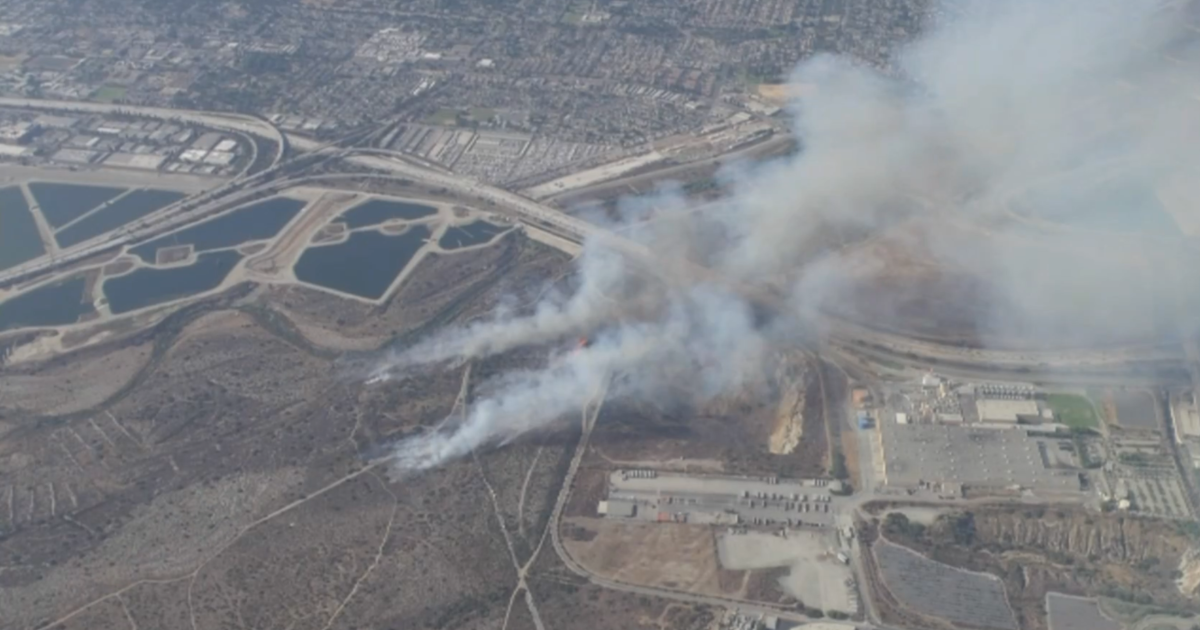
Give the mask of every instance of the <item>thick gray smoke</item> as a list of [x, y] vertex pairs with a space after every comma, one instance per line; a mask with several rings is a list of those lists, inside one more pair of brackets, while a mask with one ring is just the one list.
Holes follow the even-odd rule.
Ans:
[[[374, 375], [382, 380], [428, 363], [478, 358], [588, 333], [593, 344], [561, 357], [545, 369], [507, 374], [491, 384], [460, 423], [399, 444], [394, 455], [403, 469], [425, 469], [546, 425], [578, 409], [607, 386], [609, 396], [640, 400], [670, 398], [701, 402], [761, 380], [773, 349], [787, 339], [787, 315], [764, 330], [734, 287], [768, 284], [800, 312], [897, 322], [915, 305], [924, 305], [932, 322], [945, 310], [959, 311], [979, 343], [1000, 345], [1024, 342], [1107, 343], [1176, 328], [1195, 305], [1196, 279], [1188, 272], [1161, 274], [1183, 250], [1171, 229], [1194, 229], [1194, 214], [1167, 215], [1158, 199], [1187, 199], [1200, 185], [1200, 89], [1191, 24], [1200, 22], [1183, 8], [1155, 0], [1007, 0], [957, 3], [938, 9], [939, 23], [895, 58], [888, 74], [843, 59], [821, 55], [800, 65], [792, 79], [802, 94], [791, 107], [803, 152], [771, 163], [727, 169], [722, 175], [732, 193], [715, 208], [695, 213], [674, 189], [624, 204], [626, 220], [613, 230], [648, 246], [668, 270], [678, 259], [702, 263], [724, 279], [721, 288], [669, 272], [660, 289], [628, 291], [635, 267], [596, 243], [587, 244], [574, 294], [549, 296], [528, 315], [507, 311], [383, 359]], [[923, 295], [919, 274], [902, 275], [908, 260], [917, 259], [972, 290], [960, 295]], [[874, 275], [885, 279], [881, 285], [861, 284]], [[1161, 243], [1147, 254], [1145, 240]]]

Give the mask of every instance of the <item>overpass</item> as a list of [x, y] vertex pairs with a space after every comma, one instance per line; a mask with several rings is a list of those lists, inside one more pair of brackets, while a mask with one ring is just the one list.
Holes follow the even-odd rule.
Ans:
[[[1004, 350], [962, 347], [930, 340], [914, 339], [900, 332], [880, 330], [839, 317], [822, 315], [815, 323], [821, 332], [832, 341], [844, 344], [869, 344], [874, 355], [887, 355], [896, 360], [932, 365], [974, 366], [977, 379], [980, 371], [994, 368], [1017, 380], [1032, 377], [1027, 368], [1035, 367], [1042, 371], [1084, 369], [1111, 380], [1127, 378], [1123, 366], [1131, 362], [1185, 363], [1186, 357], [1182, 349], [1174, 346], [1149, 344], [1103, 349]], [[357, 165], [393, 173], [401, 177], [444, 188], [457, 194], [489, 202], [525, 221], [554, 228], [562, 234], [579, 242], [592, 241], [626, 255], [635, 262], [660, 274], [665, 263], [645, 246], [621, 235], [514, 193], [448, 173], [429, 171], [411, 163], [376, 154], [366, 155], [349, 150], [343, 158]], [[730, 289], [753, 303], [775, 309], [787, 307], [780, 296], [761, 286], [733, 285], [711, 269], [685, 262], [677, 266], [690, 280], [708, 282]], [[1119, 374], [1103, 375], [1110, 368]]]
[[[662, 275], [664, 262], [641, 243], [518, 194], [458, 175], [402, 154], [376, 149], [345, 148], [330, 144], [311, 144], [309, 153], [290, 160], [278, 161], [263, 172], [237, 179], [169, 206], [122, 230], [117, 236], [92, 242], [49, 261], [33, 262], [0, 274], [0, 284], [25, 278], [200, 219], [234, 201], [310, 180], [309, 176], [290, 177], [287, 171], [304, 169], [335, 159], [449, 191], [455, 195], [475, 199], [521, 221], [545, 228], [580, 244], [589, 240], [621, 253], [634, 262]], [[1009, 351], [966, 348], [951, 344], [913, 338], [898, 331], [888, 331], [851, 322], [836, 316], [820, 316], [816, 323], [824, 335], [839, 342], [871, 345], [873, 354], [885, 353], [902, 362], [915, 362], [927, 356], [931, 362], [954, 363], [1017, 370], [1033, 364], [1057, 369], [1116, 367], [1131, 361], [1187, 361], [1178, 347], [1150, 346], [1099, 350]], [[284, 147], [289, 139], [269, 122], [245, 115], [76, 102], [0, 97], [0, 106], [21, 107], [97, 113], [121, 113], [189, 122], [201, 125], [273, 137]], [[684, 262], [671, 266], [689, 281], [708, 282], [731, 290], [751, 302], [773, 310], [786, 307], [780, 296], [760, 286], [734, 285], [709, 268]]]

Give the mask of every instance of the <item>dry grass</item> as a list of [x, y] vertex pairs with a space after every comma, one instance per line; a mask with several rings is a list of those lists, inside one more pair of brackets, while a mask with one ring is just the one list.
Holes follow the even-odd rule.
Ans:
[[21, 365], [5, 374], [0, 380], [0, 406], [36, 414], [56, 415], [71, 413], [89, 408], [102, 402], [128, 383], [149, 360], [151, 349], [150, 344], [141, 344], [82, 359], [54, 361], [27, 366]]
[[775, 105], [781, 106], [792, 100], [800, 98], [810, 93], [816, 89], [815, 86], [803, 84], [759, 84], [756, 88], [758, 95], [765, 100]]

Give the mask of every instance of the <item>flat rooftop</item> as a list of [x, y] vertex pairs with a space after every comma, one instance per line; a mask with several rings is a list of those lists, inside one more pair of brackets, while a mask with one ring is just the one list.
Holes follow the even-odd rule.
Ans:
[[1079, 470], [1048, 468], [1046, 462], [1054, 460], [1049, 454], [1057, 449], [1059, 440], [1052, 438], [1033, 438], [1020, 428], [981, 429], [968, 426], [925, 424], [900, 425], [893, 422], [883, 422], [879, 428], [884, 456], [884, 479], [887, 486], [914, 487], [922, 483], [959, 483], [970, 486], [1019, 486], [1037, 491], [1054, 492], [1080, 492]]
[[780, 525], [789, 523], [823, 527], [832, 525], [836, 521], [838, 504], [846, 499], [830, 495], [828, 484], [812, 480], [780, 479], [776, 482], [758, 478], [683, 475], [668, 473], [651, 473], [648, 477], [645, 471], [614, 471], [609, 478], [608, 505], [636, 504], [636, 518], [643, 520], [657, 520], [663, 515], [681, 515], [689, 522], [704, 522], [736, 514], [743, 524], [754, 524], [755, 519]]
[[758, 497], [760, 492], [768, 497], [775, 495], [790, 497], [794, 494], [829, 494], [828, 487], [823, 481], [779, 478], [775, 483], [762, 478], [746, 477], [682, 475], [657, 471], [654, 476], [642, 477], [635, 476], [633, 471], [618, 470], [611, 473], [609, 479], [610, 486], [617, 490], [644, 493], [660, 493], [664, 495], [722, 495], [741, 497], [748, 491], [752, 497]]

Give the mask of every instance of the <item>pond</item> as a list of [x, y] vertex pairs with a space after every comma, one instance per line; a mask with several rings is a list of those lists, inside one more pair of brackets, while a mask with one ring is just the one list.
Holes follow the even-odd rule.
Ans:
[[285, 197], [275, 197], [248, 205], [217, 217], [139, 245], [128, 250], [146, 262], [153, 263], [159, 248], [191, 243], [197, 252], [233, 247], [252, 241], [273, 238], [308, 202]]
[[93, 310], [90, 301], [85, 300], [83, 295], [87, 280], [81, 276], [65, 280], [35, 288], [18, 295], [0, 304], [0, 330], [5, 330], [22, 327], [66, 325], [74, 323], [83, 315]]
[[105, 279], [102, 289], [113, 314], [119, 314], [216, 289], [241, 259], [241, 255], [231, 249], [201, 254], [193, 265], [165, 269], [144, 267], [124, 275]]
[[81, 219], [77, 222], [55, 233], [55, 238], [60, 247], [66, 248], [113, 230], [132, 222], [183, 198], [185, 194], [173, 191], [154, 189], [135, 190], [103, 208]]
[[438, 242], [442, 249], [451, 250], [488, 243], [499, 234], [509, 229], [482, 220], [478, 220], [469, 224], [449, 227]]
[[375, 231], [352, 232], [345, 242], [333, 245], [312, 246], [305, 250], [294, 267], [295, 277], [304, 282], [369, 299], [380, 299], [395, 279], [423, 246], [432, 233], [426, 226], [417, 225], [400, 234], [390, 235]]
[[58, 228], [76, 219], [91, 210], [125, 192], [125, 188], [45, 182], [32, 182], [27, 185], [38, 205], [43, 216], [52, 228]]
[[337, 220], [344, 222], [349, 230], [380, 224], [391, 219], [415, 220], [435, 215], [438, 211], [433, 207], [416, 203], [379, 199], [373, 199], [362, 203], [348, 210], [339, 216]]
[[22, 192], [19, 187], [12, 186], [0, 189], [0, 270], [8, 269], [28, 261], [41, 255], [45, 252], [34, 217]]

